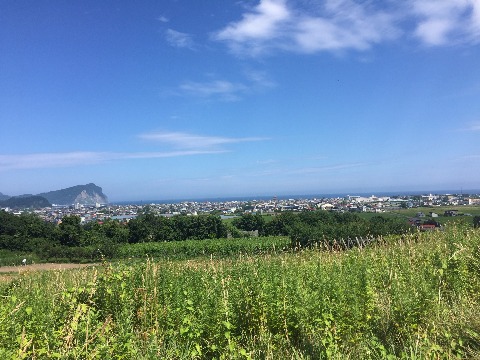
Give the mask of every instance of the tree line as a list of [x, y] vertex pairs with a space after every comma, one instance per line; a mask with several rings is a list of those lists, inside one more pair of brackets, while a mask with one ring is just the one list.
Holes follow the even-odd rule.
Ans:
[[260, 236], [289, 236], [293, 246], [299, 246], [305, 247], [312, 246], [319, 243], [326, 243], [331, 244], [336, 241], [358, 238], [375, 237], [393, 234], [404, 234], [414, 229], [404, 221], [399, 219], [393, 219], [380, 216], [375, 216], [367, 220], [353, 213], [344, 213], [321, 211], [309, 211], [297, 213], [286, 212], [276, 216], [270, 221], [266, 223], [262, 216], [257, 214], [245, 214], [233, 221], [233, 225], [238, 229], [246, 231], [258, 230]]
[[403, 221], [377, 216], [367, 220], [353, 213], [335, 213], [323, 211], [313, 211], [297, 213], [287, 212], [279, 214], [268, 222], [263, 215], [246, 213], [230, 222], [225, 222], [216, 214], [192, 216], [180, 215], [169, 217], [159, 216], [149, 212], [144, 213], [125, 224], [115, 220], [108, 219], [102, 222], [90, 222], [83, 225], [79, 216], [65, 216], [59, 225], [44, 221], [34, 214], [24, 214], [17, 216], [0, 210], [0, 248], [15, 251], [24, 251], [35, 252], [43, 259], [62, 258], [90, 258], [100, 254], [108, 256], [115, 256], [116, 247], [122, 244], [132, 243], [214, 239], [250, 236], [252, 231], [258, 232], [258, 236], [289, 236], [293, 246], [311, 246], [320, 242], [332, 242], [336, 240], [360, 237], [376, 237], [391, 234], [402, 234], [412, 230], [410, 226]]

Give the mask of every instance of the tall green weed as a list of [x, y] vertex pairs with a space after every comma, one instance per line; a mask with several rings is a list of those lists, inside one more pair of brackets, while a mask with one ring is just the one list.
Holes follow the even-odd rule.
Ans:
[[85, 270], [26, 273], [0, 286], [0, 357], [5, 358], [130, 359], [182, 358], [191, 359], [276, 359], [280, 358], [329, 359], [443, 359], [476, 358], [480, 353], [480, 323], [477, 312], [480, 307], [480, 234], [478, 230], [455, 227], [446, 231], [387, 237], [365, 248], [356, 248], [346, 251], [261, 252], [256, 255], [179, 261], [147, 259], [141, 262], [108, 264]]

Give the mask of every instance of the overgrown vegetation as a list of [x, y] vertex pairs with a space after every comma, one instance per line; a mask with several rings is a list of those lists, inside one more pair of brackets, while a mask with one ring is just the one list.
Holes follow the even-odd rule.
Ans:
[[297, 252], [273, 252], [252, 256], [234, 256], [227, 259], [174, 260], [109, 263], [87, 270], [24, 273], [11, 282], [0, 284], [0, 358], [137, 359], [209, 359], [213, 358], [236, 359], [463, 359], [480, 357], [480, 322], [478, 316], [480, 305], [480, 232], [475, 228], [451, 227], [447, 231], [418, 233], [386, 237], [368, 247], [339, 251], [306, 250]]
[[475, 228], [479, 228], [480, 226], [480, 216], [475, 216], [473, 219], [473, 225]]

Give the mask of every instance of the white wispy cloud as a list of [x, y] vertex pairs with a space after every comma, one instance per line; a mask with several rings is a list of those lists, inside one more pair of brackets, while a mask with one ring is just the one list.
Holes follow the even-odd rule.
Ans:
[[265, 47], [274, 40], [280, 40], [284, 35], [285, 25], [292, 16], [284, 0], [262, 0], [259, 5], [254, 8], [248, 13], [244, 14], [242, 20], [230, 24], [225, 28], [215, 34], [214, 39], [222, 41], [226, 41], [232, 49], [237, 52], [242, 52], [247, 47], [249, 47], [249, 53], [254, 53], [262, 52]]
[[273, 0], [262, 0], [260, 4], [244, 15], [241, 21], [230, 23], [228, 26], [214, 34], [214, 40], [225, 41], [232, 50], [239, 54], [246, 54], [255, 55], [259, 53], [263, 53], [267, 47], [274, 47], [274, 43], [283, 37], [286, 25], [291, 17], [291, 15], [285, 1]]
[[412, 0], [413, 13], [419, 17], [419, 22], [415, 30], [415, 34], [420, 40], [429, 45], [443, 45], [453, 43], [460, 41], [467, 41], [480, 42], [480, 2], [477, 0]]
[[373, 44], [397, 36], [399, 32], [394, 25], [394, 18], [386, 12], [371, 9], [366, 5], [357, 3], [352, 0], [327, 0], [318, 14], [312, 14], [293, 5], [284, 0], [262, 0], [257, 6], [244, 15], [240, 21], [232, 23], [214, 35], [214, 39], [226, 42], [231, 49], [238, 54], [258, 55], [273, 49], [279, 49], [303, 53], [311, 53], [319, 51], [335, 51], [347, 49], [353, 49], [362, 50], [368, 48]]
[[191, 95], [205, 98], [216, 97], [225, 100], [237, 100], [240, 98], [241, 94], [245, 93], [249, 88], [245, 85], [240, 83], [236, 83], [225, 80], [211, 80], [213, 81], [201, 82], [197, 82], [189, 81], [182, 83], [179, 87], [181, 92]]
[[370, 48], [374, 44], [387, 40], [391, 40], [399, 35], [399, 30], [395, 27], [394, 22], [395, 18], [391, 15], [385, 12], [368, 8], [365, 4], [360, 4], [350, 0], [331, 0], [326, 2], [324, 10], [320, 16], [303, 14], [297, 17], [293, 37], [295, 47], [298, 47], [300, 52], [311, 53], [322, 51], [335, 51], [348, 49], [363, 50]]
[[241, 99], [246, 95], [258, 92], [266, 89], [275, 87], [276, 83], [270, 79], [266, 72], [252, 69], [244, 70], [244, 81], [240, 82], [235, 82], [220, 78], [216, 78], [214, 74], [209, 74], [207, 80], [202, 82], [196, 81], [186, 81], [180, 84], [177, 91], [174, 91], [173, 94], [178, 95], [184, 95], [193, 96], [205, 99], [212, 99], [226, 101], [236, 101]]
[[245, 71], [245, 75], [247, 79], [248, 79], [250, 83], [250, 87], [253, 88], [258, 89], [271, 88], [275, 87], [277, 84], [272, 80], [270, 78], [266, 72], [264, 71], [254, 70], [250, 69]]
[[376, 44], [393, 40], [402, 36], [415, 37], [425, 44], [431, 46], [447, 45], [453, 43], [463, 42], [476, 43], [480, 42], [480, 0], [408, 0], [400, 2], [381, 2], [346, 0], [327, 0], [320, 2], [277, 0], [260, 0], [257, 6], [247, 9], [240, 20], [231, 23], [213, 34], [213, 40], [225, 42], [234, 53], [243, 56], [257, 56], [277, 50], [301, 53], [315, 53], [323, 51], [337, 52], [347, 50], [355, 50], [362, 51], [370, 48]]
[[266, 165], [275, 164], [279, 162], [279, 160], [271, 159], [268, 159], [264, 160], [258, 160], [257, 159], [256, 164], [261, 165]]
[[156, 132], [140, 135], [141, 139], [151, 140], [170, 145], [178, 149], [217, 149], [223, 145], [237, 143], [267, 140], [266, 138], [254, 137], [235, 138], [212, 136], [205, 136], [180, 132]]
[[181, 48], [185, 48], [193, 50], [194, 48], [194, 42], [191, 35], [186, 33], [184, 33], [171, 29], [167, 29], [165, 33], [166, 39], [169, 44], [174, 47]]

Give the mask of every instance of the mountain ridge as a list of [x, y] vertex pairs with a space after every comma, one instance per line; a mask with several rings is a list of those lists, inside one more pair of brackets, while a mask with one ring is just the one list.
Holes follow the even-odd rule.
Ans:
[[[0, 194], [0, 205], [5, 204], [9, 199], [13, 199], [11, 204], [19, 202], [22, 204], [28, 204], [28, 200], [20, 200], [23, 199], [31, 199], [33, 206], [40, 203], [46, 204], [47, 203], [58, 205], [65, 205], [80, 204], [85, 205], [106, 204], [109, 202], [107, 197], [103, 192], [102, 188], [93, 183], [89, 183], [84, 185], [77, 185], [63, 189], [40, 193], [35, 195], [30, 194], [26, 194], [15, 196], [11, 196], [1, 193]], [[45, 199], [47, 202], [39, 202], [40, 197]]]
[[104, 204], [108, 203], [108, 197], [103, 192], [102, 188], [92, 183], [82, 185], [77, 185], [63, 189], [37, 194], [43, 197], [53, 204], [60, 205], [68, 205], [75, 204], [92, 205], [98, 203]]
[[18, 196], [10, 197], [7, 199], [0, 201], [0, 207], [17, 208], [39, 208], [50, 207], [51, 203], [45, 198], [40, 196], [31, 195], [33, 196]]

